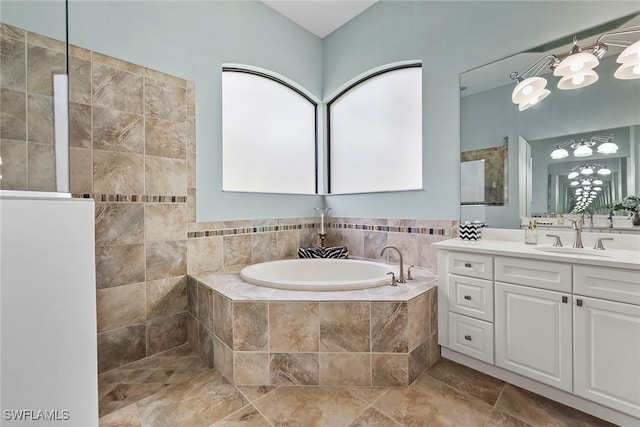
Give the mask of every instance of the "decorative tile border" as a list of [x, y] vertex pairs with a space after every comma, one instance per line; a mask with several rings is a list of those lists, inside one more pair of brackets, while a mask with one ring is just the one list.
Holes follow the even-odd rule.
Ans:
[[232, 235], [252, 234], [259, 233], [285, 231], [292, 230], [311, 229], [316, 228], [316, 224], [309, 223], [305, 224], [293, 224], [269, 226], [232, 228], [198, 231], [194, 231], [188, 232], [188, 239], [194, 238], [209, 237]]
[[449, 229], [409, 226], [399, 226], [377, 225], [364, 224], [342, 223], [331, 223], [327, 227], [338, 229], [351, 229], [367, 231], [392, 232], [398, 233], [421, 234], [438, 235], [445, 236], [449, 234]]
[[127, 194], [115, 194], [93, 193], [84, 193], [82, 194], [72, 194], [72, 198], [92, 198], [97, 202], [112, 202], [143, 203], [187, 203], [187, 196], [161, 195], [149, 195]]

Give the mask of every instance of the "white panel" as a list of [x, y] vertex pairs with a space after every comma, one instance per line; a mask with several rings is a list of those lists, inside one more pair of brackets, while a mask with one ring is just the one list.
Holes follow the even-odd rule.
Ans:
[[329, 105], [330, 123], [330, 169], [331, 193], [346, 193], [392, 191], [422, 188], [422, 67], [390, 71], [371, 78], [354, 87]]
[[[65, 199], [38, 200], [34, 199], [0, 199], [1, 285], [1, 377], [3, 420], [2, 425], [21, 425], [98, 426], [98, 419], [95, 264], [94, 263], [94, 204], [92, 200]], [[32, 421], [7, 421], [5, 410], [58, 410], [48, 415], [63, 419], [54, 422]], [[67, 421], [63, 411], [69, 411]]]
[[493, 303], [494, 299], [492, 281], [453, 275], [449, 274], [449, 280], [450, 310], [454, 312], [487, 321], [492, 322], [494, 315]]
[[232, 191], [304, 194], [314, 194], [316, 183], [316, 113], [315, 106], [305, 98], [293, 90], [279, 83], [264, 77], [246, 73], [226, 71], [222, 73], [223, 161], [223, 191]]
[[636, 417], [640, 417], [640, 307], [588, 298], [574, 297], [575, 301], [581, 300], [583, 305], [574, 307], [574, 337], [575, 377], [574, 381], [576, 394]]
[[495, 283], [496, 303], [495, 323], [496, 331], [496, 365], [544, 383], [570, 392], [572, 385], [571, 318], [571, 304], [562, 302], [563, 294], [544, 290], [501, 283]]
[[453, 313], [449, 313], [449, 347], [454, 350], [488, 363], [493, 364], [494, 353], [493, 350], [493, 324]]
[[476, 277], [489, 280], [493, 279], [493, 259], [491, 256], [457, 252], [452, 252], [449, 256], [449, 260], [448, 267], [450, 272], [464, 276]]
[[640, 304], [640, 272], [631, 270], [613, 269], [609, 269], [600, 267], [574, 266], [574, 293], [589, 296], [607, 299], [627, 303]]
[[484, 159], [479, 160], [461, 162], [460, 166], [461, 170], [461, 203], [475, 203], [480, 204], [485, 201], [485, 168]]
[[517, 258], [495, 257], [495, 279], [506, 282], [530, 286], [557, 291], [566, 292], [571, 292], [572, 286], [572, 269], [570, 264], [565, 264], [543, 261], [539, 261]]

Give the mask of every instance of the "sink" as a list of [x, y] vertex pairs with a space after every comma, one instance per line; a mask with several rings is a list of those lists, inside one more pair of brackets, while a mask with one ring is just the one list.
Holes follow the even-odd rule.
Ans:
[[556, 253], [572, 255], [583, 255], [599, 257], [611, 257], [603, 251], [591, 249], [582, 248], [562, 247], [553, 247], [537, 246], [532, 248], [534, 250], [552, 253]]

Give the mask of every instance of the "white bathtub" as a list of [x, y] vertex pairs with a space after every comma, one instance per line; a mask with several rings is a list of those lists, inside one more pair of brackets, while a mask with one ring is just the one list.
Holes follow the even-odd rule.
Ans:
[[372, 261], [344, 259], [292, 259], [267, 262], [248, 266], [241, 270], [240, 275], [243, 280], [252, 284], [280, 289], [293, 290], [320, 291], [352, 290], [376, 287], [390, 284], [391, 278], [387, 273], [392, 272], [398, 276], [398, 267]]

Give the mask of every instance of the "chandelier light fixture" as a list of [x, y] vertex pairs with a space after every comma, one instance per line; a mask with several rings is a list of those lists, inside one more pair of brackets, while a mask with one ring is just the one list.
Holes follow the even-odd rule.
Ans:
[[573, 139], [568, 139], [561, 142], [557, 143], [555, 148], [550, 155], [552, 159], [556, 160], [565, 158], [569, 156], [568, 148], [573, 149], [573, 157], [587, 157], [593, 155], [593, 147], [598, 143], [597, 152], [600, 154], [615, 154], [618, 150], [618, 146], [613, 142], [614, 138], [613, 135], [606, 136], [594, 135], [588, 140], [581, 139], [578, 143]]
[[567, 176], [568, 180], [574, 180], [569, 184], [573, 186], [582, 185], [582, 186], [592, 184], [596, 185], [602, 185], [603, 183], [601, 179], [597, 178], [591, 178], [595, 171], [596, 174], [602, 176], [606, 176], [611, 174], [611, 170], [606, 165], [592, 164], [580, 165], [571, 168]]
[[618, 56], [617, 61], [620, 65], [613, 76], [621, 80], [640, 79], [640, 40], [634, 42], [623, 40], [613, 40], [611, 37], [640, 33], [640, 26], [633, 26], [602, 34], [594, 44], [582, 47], [578, 45], [576, 37], [574, 37], [572, 48], [567, 53], [559, 54], [547, 54], [533, 62], [522, 71], [511, 73], [510, 77], [517, 83], [512, 93], [512, 102], [518, 105], [520, 111], [524, 111], [535, 105], [551, 94], [550, 90], [546, 89], [548, 81], [544, 78], [537, 75], [547, 68], [552, 71], [554, 75], [560, 77], [556, 87], [561, 90], [573, 90], [588, 86], [596, 82], [599, 78], [597, 72], [594, 70], [611, 46], [626, 48]]

